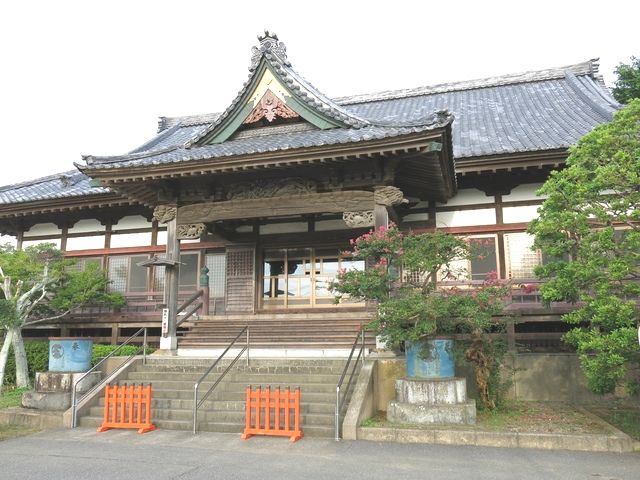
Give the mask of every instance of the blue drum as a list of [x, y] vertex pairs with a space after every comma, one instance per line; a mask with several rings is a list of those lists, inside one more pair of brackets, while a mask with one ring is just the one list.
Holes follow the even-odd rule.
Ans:
[[91, 339], [70, 337], [49, 337], [49, 371], [54, 372], [84, 372], [90, 369], [91, 362], [93, 341]]

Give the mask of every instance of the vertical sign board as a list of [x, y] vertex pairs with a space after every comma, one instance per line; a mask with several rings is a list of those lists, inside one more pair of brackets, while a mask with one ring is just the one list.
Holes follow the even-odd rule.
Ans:
[[169, 309], [167, 308], [163, 308], [162, 313], [161, 332], [163, 337], [167, 337], [169, 324]]

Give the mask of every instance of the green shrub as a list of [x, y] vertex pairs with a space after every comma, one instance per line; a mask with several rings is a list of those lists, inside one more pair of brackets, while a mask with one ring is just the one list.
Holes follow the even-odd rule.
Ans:
[[[31, 379], [35, 378], [35, 373], [49, 370], [48, 369], [49, 355], [49, 343], [46, 339], [41, 341], [31, 341], [25, 342], [25, 347], [29, 369], [29, 375]], [[16, 379], [16, 372], [15, 359], [12, 346], [9, 353], [5, 374], [4, 383], [7, 385], [15, 385]]]
[[[49, 340], [25, 341], [25, 347], [29, 369], [29, 376], [33, 381], [36, 372], [44, 372], [48, 371], [49, 359]], [[115, 345], [109, 345], [93, 344], [92, 351], [91, 366], [93, 366], [102, 358], [107, 356], [118, 347]], [[16, 377], [15, 359], [12, 346], [9, 353], [4, 380], [4, 385], [15, 385]], [[134, 345], [123, 346], [118, 355], [123, 356], [128, 356], [136, 352], [139, 347]], [[147, 354], [152, 353], [154, 349], [147, 346]]]
[[[115, 345], [95, 344], [94, 343], [92, 351], [91, 365], [93, 366], [99, 362], [103, 358], [107, 356], [115, 350], [119, 346]], [[119, 356], [129, 356], [136, 353], [140, 347], [135, 345], [126, 345], [121, 348], [117, 354]], [[151, 353], [155, 350], [148, 346], [146, 350], [147, 354]]]

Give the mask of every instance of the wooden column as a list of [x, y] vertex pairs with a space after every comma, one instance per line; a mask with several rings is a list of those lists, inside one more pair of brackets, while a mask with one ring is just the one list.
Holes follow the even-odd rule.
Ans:
[[165, 272], [165, 290], [164, 294], [165, 300], [168, 310], [168, 331], [162, 335], [160, 348], [163, 350], [168, 350], [174, 353], [177, 349], [177, 316], [178, 302], [179, 272], [180, 242], [177, 235], [177, 218], [175, 217], [167, 222], [167, 233], [166, 260], [178, 262], [173, 266], [167, 266]]
[[374, 226], [376, 230], [382, 226], [387, 228], [389, 223], [389, 217], [386, 205], [375, 204], [374, 209]]
[[167, 224], [167, 235], [165, 271], [164, 302], [168, 311], [163, 313], [163, 319], [165, 313], [167, 313], [166, 320], [166, 330], [163, 323], [163, 331], [160, 340], [160, 350], [170, 354], [175, 354], [177, 350], [177, 320], [178, 298], [180, 243], [178, 236], [177, 213], [177, 208], [175, 204], [159, 205], [154, 210], [153, 218], [159, 224]]

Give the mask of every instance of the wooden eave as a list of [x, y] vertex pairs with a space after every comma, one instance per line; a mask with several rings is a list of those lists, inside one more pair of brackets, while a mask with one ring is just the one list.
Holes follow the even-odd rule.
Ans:
[[112, 193], [95, 195], [67, 197], [56, 199], [51, 199], [28, 202], [0, 205], [0, 219], [10, 219], [34, 215], [68, 212], [85, 209], [136, 205], [140, 203], [126, 198], [121, 195]]
[[[349, 144], [342, 144], [272, 152], [176, 162], [164, 165], [147, 165], [132, 167], [92, 169], [84, 172], [105, 185], [113, 188], [128, 196], [148, 205], [155, 205], [158, 194], [149, 181], [182, 178], [194, 176], [226, 173], [255, 172], [271, 169], [339, 162], [345, 162], [360, 158], [375, 157], [412, 153], [417, 154], [426, 152], [431, 142], [436, 141], [443, 143], [443, 147], [438, 164], [442, 167], [450, 156], [450, 128], [447, 126], [442, 128], [390, 138]], [[445, 167], [439, 174], [449, 178], [451, 174]]]
[[470, 174], [493, 173], [501, 171], [508, 172], [514, 169], [551, 167], [557, 168], [565, 164], [568, 153], [567, 149], [552, 149], [532, 152], [525, 152], [496, 155], [482, 156], [456, 159], [456, 174], [463, 176]]

